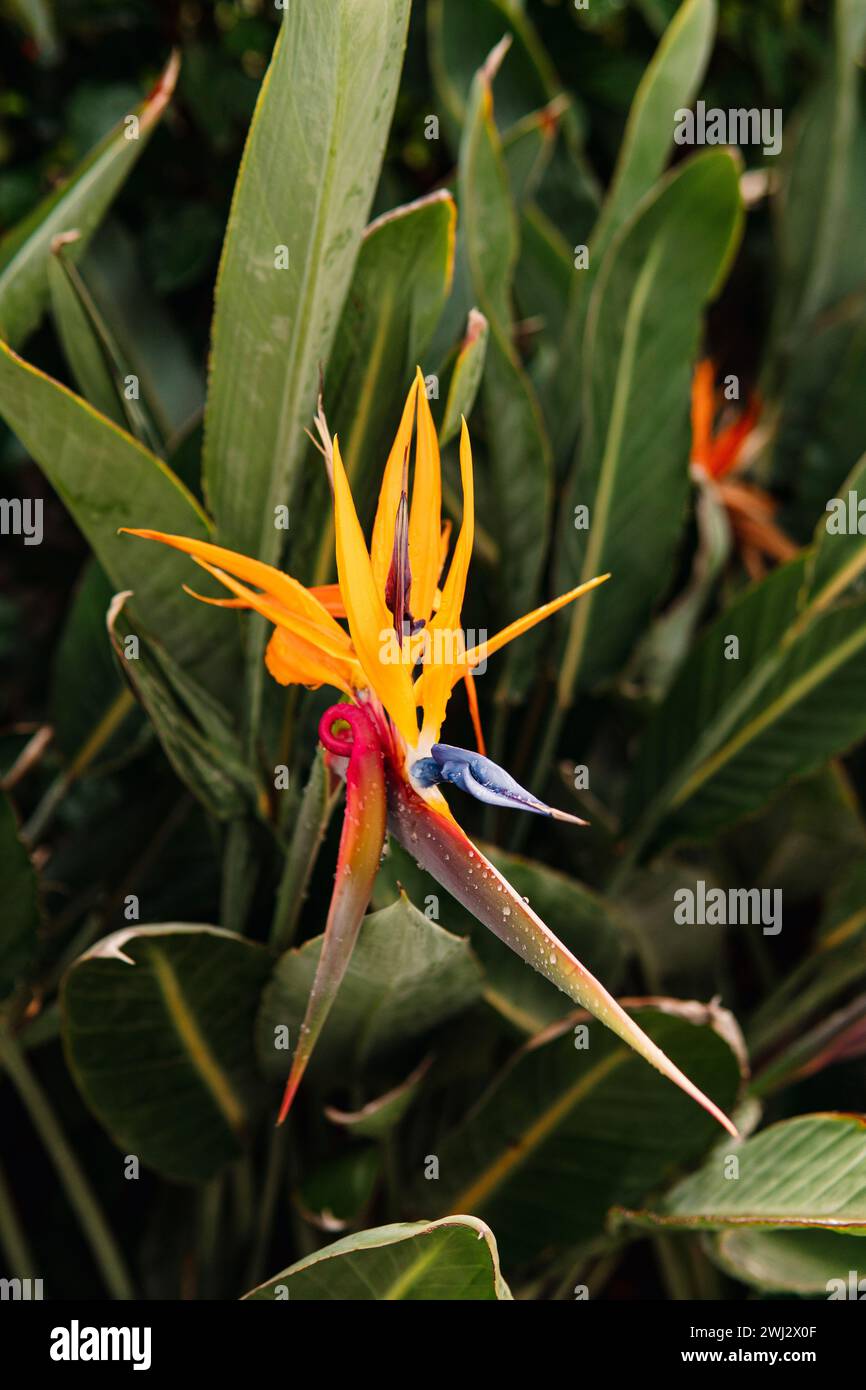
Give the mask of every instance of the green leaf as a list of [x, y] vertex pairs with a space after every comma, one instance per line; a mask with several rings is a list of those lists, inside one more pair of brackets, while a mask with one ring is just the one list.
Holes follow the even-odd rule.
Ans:
[[62, 986], [63, 1036], [69, 1068], [85, 1100], [123, 1153], [134, 1155], [166, 1177], [195, 1183], [209, 1179], [243, 1150], [257, 1106], [257, 1082], [253, 1044], [253, 1022], [261, 991], [272, 965], [265, 949], [212, 926], [164, 924], [124, 929], [102, 940], [69, 968]]
[[[864, 1287], [856, 1273], [862, 1265], [862, 1248], [857, 1237], [816, 1230], [728, 1230], [718, 1234], [707, 1247], [715, 1260], [728, 1274], [759, 1289], [800, 1295], [822, 1294], [832, 1298], [862, 1298]], [[852, 1285], [850, 1271], [855, 1271]]]
[[484, 371], [489, 333], [489, 325], [484, 315], [474, 307], [469, 314], [465, 335], [458, 352], [451, 378], [439, 435], [440, 447], [444, 448], [460, 431], [461, 417], [470, 418]]
[[[323, 0], [315, 5], [289, 5], [259, 96], [236, 186], [217, 283], [204, 447], [205, 486], [222, 543], [270, 563], [278, 562], [282, 533], [274, 527], [274, 506], [291, 502], [315, 404], [320, 364], [327, 361], [351, 277], [379, 171], [397, 89], [408, 20], [409, 0], [386, 0], [372, 8], [362, 0]], [[287, 248], [288, 268], [278, 269], [279, 246]]]
[[[761, 806], [774, 791], [794, 776], [803, 776], [855, 743], [866, 731], [866, 708], [861, 698], [861, 683], [866, 675], [866, 604], [860, 602], [822, 613], [819, 594], [799, 610], [806, 562], [799, 558], [748, 590], [714, 623], [688, 661], [645, 734], [631, 784], [628, 814], [636, 850], [684, 837], [699, 839]], [[738, 659], [726, 659], [725, 652], [731, 636], [739, 639]]]
[[12, 993], [18, 981], [33, 961], [37, 953], [40, 916], [38, 885], [35, 871], [25, 848], [19, 838], [17, 820], [11, 803], [5, 795], [0, 794], [0, 895], [2, 902], [0, 937], [0, 1001]]
[[[723, 277], [739, 238], [742, 222], [737, 163], [728, 151], [712, 151], [695, 157], [670, 176], [623, 230], [609, 250], [594, 290], [587, 327], [584, 382], [584, 423], [580, 455], [570, 499], [564, 510], [558, 588], [566, 590], [597, 574], [612, 572], [613, 582], [574, 605], [556, 693], [560, 707], [568, 707], [575, 693], [613, 674], [625, 658], [668, 583], [683, 523], [688, 489], [688, 409], [692, 368], [699, 340], [702, 310]], [[575, 506], [589, 507], [589, 527], [576, 528]]]
[[49, 288], [54, 319], [67, 361], [84, 398], [99, 411], [157, 454], [162, 452], [163, 444], [142, 398], [131, 395], [127, 388], [130, 369], [92, 297], [84, 278], [72, 260], [71, 253], [78, 238], [77, 232], [55, 238], [48, 269]]
[[[417, 1038], [470, 1005], [481, 992], [481, 972], [468, 944], [431, 922], [405, 899], [365, 918], [350, 961], [310, 1064], [310, 1075], [332, 1079], [360, 1073], [373, 1060], [410, 1039]], [[297, 1039], [322, 945], [320, 936], [283, 955], [265, 992], [257, 1025], [257, 1043], [261, 1066], [270, 1075], [284, 1080], [291, 1057], [277, 1047], [278, 1029], [286, 1028], [293, 1044]]]
[[122, 761], [138, 747], [142, 721], [129, 692], [118, 678], [105, 623], [106, 616], [114, 591], [99, 565], [91, 560], [87, 565], [72, 602], [57, 646], [51, 681], [50, 712], [56, 742], [68, 763], [83, 770], [98, 756], [100, 763]]
[[[374, 902], [379, 907], [398, 898], [402, 886], [417, 905], [429, 905], [433, 898], [446, 928], [469, 938], [485, 972], [484, 1000], [521, 1032], [534, 1033], [574, 1010], [573, 1000], [551, 988], [548, 981], [533, 971], [527, 970], [523, 959], [504, 949], [501, 942], [474, 916], [450, 896], [439, 906], [441, 889], [434, 877], [420, 869], [413, 858], [392, 839], [374, 890]], [[622, 969], [625, 939], [620, 924], [605, 902], [585, 886], [546, 865], [481, 844], [479, 848], [590, 972], [614, 988]]]
[[[828, 1113], [799, 1116], [772, 1126], [738, 1145], [729, 1143], [714, 1153], [707, 1165], [675, 1186], [654, 1210], [624, 1213], [621, 1218], [642, 1225], [672, 1229], [709, 1230], [733, 1227], [811, 1228], [863, 1236], [866, 1230], [866, 1116]], [[739, 1176], [734, 1180], [729, 1177], [731, 1153], [737, 1155]]]
[[653, 624], [635, 654], [635, 673], [645, 692], [657, 700], [663, 696], [693, 643], [696, 630], [730, 554], [732, 539], [731, 527], [720, 491], [708, 478], [696, 479], [695, 504], [695, 520], [697, 531], [697, 543], [687, 583], [670, 606]]
[[647, 65], [631, 106], [613, 177], [591, 243], [591, 259], [598, 264], [612, 238], [662, 174], [674, 144], [675, 112], [690, 105], [699, 89], [711, 55], [717, 20], [717, 0], [685, 0], [666, 29], [651, 62]]
[[13, 345], [19, 345], [38, 324], [48, 298], [48, 264], [54, 237], [74, 229], [80, 233], [72, 255], [79, 256], [141, 154], [171, 98], [179, 67], [178, 55], [173, 55], [152, 93], [130, 114], [138, 120], [138, 138], [130, 138], [127, 117], [91, 151], [66, 182], [40, 203], [27, 218], [0, 241], [0, 335]]
[[[463, 1124], [437, 1144], [441, 1177], [436, 1191], [446, 1211], [471, 1211], [498, 1225], [499, 1238], [510, 1259], [524, 1261], [551, 1247], [564, 1248], [602, 1233], [608, 1207], [625, 1193], [651, 1193], [681, 1164], [694, 1160], [706, 1150], [717, 1131], [714, 1121], [600, 1024], [581, 1011], [529, 1041], [497, 1079]], [[715, 1007], [669, 1001], [640, 1001], [639, 1021], [655, 1042], [727, 1110], [733, 1105], [740, 1081], [741, 1040], [732, 1016]]]
[[245, 1295], [249, 1301], [339, 1300], [384, 1301], [409, 1300], [439, 1301], [476, 1300], [511, 1300], [511, 1294], [501, 1275], [496, 1241], [487, 1225], [466, 1215], [433, 1222], [404, 1223], [376, 1228], [345, 1238], [310, 1255]]
[[862, 233], [862, 128], [858, 131], [860, 73], [859, 66], [866, 27], [866, 17], [857, 0], [836, 0], [834, 11], [834, 49], [832, 70], [800, 116], [800, 125], [781, 198], [780, 240], [781, 286], [777, 309], [777, 332], [783, 333], [782, 353], [808, 331], [818, 313], [863, 281], [861, 259], [847, 250], [855, 246], [857, 225]]
[[127, 421], [123, 411], [115, 377], [95, 327], [83, 282], [75, 273], [75, 268], [65, 255], [66, 246], [74, 247], [77, 233], [68, 233], [54, 239], [48, 265], [48, 282], [53, 316], [66, 359], [80, 392], [89, 404], [121, 428], [127, 428]]
[[487, 475], [494, 514], [487, 526], [495, 533], [506, 561], [501, 570], [506, 616], [512, 619], [533, 605], [546, 550], [552, 489], [550, 449], [535, 392], [512, 343], [512, 283], [518, 252], [517, 224], [501, 142], [493, 117], [492, 81], [507, 48], [501, 43], [477, 74], [472, 88], [459, 158], [459, 198], [464, 223], [466, 256], [474, 295], [490, 326], [483, 391], [488, 440]]
[[356, 1111], [349, 1112], [330, 1106], [324, 1108], [328, 1119], [351, 1134], [378, 1140], [386, 1138], [394, 1131], [417, 1098], [433, 1060], [432, 1056], [427, 1056], [404, 1081], [384, 1094], [368, 1102]]
[[514, 126], [503, 141], [503, 153], [507, 166], [509, 183], [515, 203], [522, 204], [535, 192], [551, 157], [561, 114], [568, 106], [568, 98], [564, 96], [554, 100], [539, 111], [531, 112]]
[[539, 317], [544, 323], [544, 345], [538, 350], [549, 358], [552, 352], [551, 343], [559, 341], [563, 332], [568, 299], [575, 271], [571, 251], [560, 230], [535, 203], [528, 203], [522, 208], [520, 228], [520, 251], [515, 279], [515, 292], [520, 315], [523, 319]]
[[163, 462], [67, 389], [33, 367], [0, 342], [0, 414], [36, 460], [76, 522], [115, 588], [134, 591], [135, 599], [130, 612], [143, 619], [186, 670], [212, 689], [236, 687], [236, 677], [228, 670], [237, 631], [228, 615], [193, 602], [181, 589], [189, 577], [188, 561], [173, 552], [162, 553], [156, 563], [152, 546], [132, 537], [117, 535], [119, 527], [145, 527], [202, 539], [209, 538], [209, 523], [197, 502]]
[[685, 0], [667, 27], [651, 62], [645, 68], [631, 107], [614, 174], [598, 220], [589, 241], [589, 267], [573, 278], [556, 388], [557, 422], [555, 438], [558, 452], [570, 446], [583, 404], [573, 382], [581, 376], [584, 357], [591, 362], [592, 345], [585, 335], [592, 290], [613, 239], [649, 193], [664, 170], [674, 143], [675, 111], [690, 106], [699, 89], [710, 58], [717, 21], [716, 0]]
[[508, 0], [474, 0], [470, 6], [462, 0], [429, 0], [427, 10], [430, 65], [437, 96], [451, 135], [455, 138], [467, 117], [467, 109], [471, 104], [471, 87], [477, 71], [492, 48], [508, 33], [513, 47], [513, 58], [503, 79], [500, 97], [502, 127], [507, 130], [558, 95], [560, 85], [554, 69], [525, 11]]
[[335, 1232], [360, 1225], [369, 1209], [382, 1168], [382, 1152], [376, 1145], [356, 1145], [324, 1163], [306, 1178], [295, 1194], [295, 1201], [304, 1218], [324, 1231]]
[[813, 774], [793, 782], [780, 791], [762, 812], [733, 828], [725, 838], [724, 850], [731, 864], [736, 864], [738, 883], [770, 884], [780, 888], [787, 906], [826, 895], [828, 884], [840, 883], [853, 862], [862, 863], [866, 854], [866, 829], [843, 766], [836, 760]]
[[171, 449], [178, 438], [190, 435], [192, 422], [199, 421], [204, 401], [204, 374], [182, 331], [160, 299], [155, 298], [143, 270], [143, 257], [140, 244], [114, 219], [101, 226], [81, 264], [82, 275], [123, 361], [139, 379], [142, 400], [146, 402], [160, 435]]
[[832, 894], [828, 899], [819, 926], [819, 939], [823, 948], [828, 950], [860, 938], [866, 927], [866, 863], [862, 859], [852, 865], [847, 874], [839, 879]]
[[[337, 433], [355, 504], [364, 525], [372, 519], [383, 470], [407, 392], [444, 306], [453, 274], [456, 210], [452, 196], [443, 190], [386, 214], [367, 226], [325, 377], [324, 399], [329, 426]], [[318, 495], [324, 523], [317, 529], [317, 551], [312, 581], [322, 584], [335, 577], [333, 509], [324, 469], [318, 466]], [[305, 516], [309, 514], [310, 501], [305, 500]]]

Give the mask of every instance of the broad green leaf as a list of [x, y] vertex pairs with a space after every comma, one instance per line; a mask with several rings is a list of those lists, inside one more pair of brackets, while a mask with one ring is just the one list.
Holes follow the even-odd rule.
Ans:
[[222, 543], [270, 563], [278, 562], [283, 533], [274, 527], [274, 506], [291, 503], [315, 405], [320, 365], [328, 360], [377, 179], [397, 89], [408, 20], [409, 0], [384, 0], [373, 8], [363, 0], [320, 0], [316, 5], [288, 5], [251, 125], [235, 191], [217, 282], [204, 447], [205, 487]]
[[[563, 514], [558, 588], [566, 590], [597, 574], [612, 572], [613, 581], [573, 606], [569, 620], [569, 635], [559, 674], [557, 696], [561, 708], [568, 707], [575, 693], [613, 674], [625, 658], [670, 579], [688, 493], [688, 402], [703, 309], [724, 273], [739, 239], [742, 222], [737, 163], [728, 151], [711, 151], [693, 158], [672, 174], [620, 233], [608, 253], [594, 290], [587, 326], [582, 443], [573, 486]], [[588, 527], [577, 525], [587, 519], [574, 508], [588, 508]]]
[[40, 916], [37, 877], [28, 854], [18, 835], [18, 825], [12, 804], [4, 794], [0, 797], [0, 923], [0, 1001], [12, 992], [17, 982], [36, 957]]
[[118, 666], [142, 704], [176, 773], [208, 810], [219, 819], [232, 820], [261, 807], [262, 794], [243, 757], [236, 729], [228, 711], [173, 660], [164, 645], [141, 628], [131, 634], [138, 642], [131, 655], [127, 653], [128, 630], [123, 614], [127, 593], [114, 596], [105, 619]]
[[[675, 1186], [653, 1210], [628, 1213], [626, 1218], [639, 1224], [673, 1229], [708, 1230], [730, 1227], [809, 1228], [866, 1236], [866, 1116], [828, 1113], [800, 1116], [774, 1125], [738, 1145], [730, 1144], [714, 1153], [707, 1165]], [[734, 1180], [729, 1177], [731, 1153], [737, 1155], [739, 1176]]]
[[[444, 306], [453, 274], [456, 209], [450, 193], [440, 191], [380, 217], [366, 228], [324, 382], [324, 403], [330, 429], [337, 434], [358, 514], [365, 525], [372, 520], [382, 474], [408, 390]], [[314, 582], [323, 583], [335, 578], [333, 510], [324, 468], [317, 466], [318, 480], [315, 492], [323, 515], [312, 572]], [[311, 503], [307, 491], [303, 515], [308, 516]]]
[[591, 259], [598, 263], [615, 234], [662, 173], [674, 144], [675, 114], [678, 109], [689, 107], [699, 89], [711, 55], [717, 20], [717, 0], [685, 0], [666, 29], [652, 60], [647, 66], [632, 103], [615, 170], [591, 243]]
[[60, 384], [34, 368], [0, 342], [0, 414], [35, 459], [77, 523], [115, 588], [133, 590], [135, 597], [131, 612], [150, 628], [185, 669], [211, 688], [229, 688], [227, 663], [237, 636], [231, 616], [197, 603], [182, 592], [182, 585], [189, 580], [189, 562], [168, 550], [155, 557], [152, 544], [117, 534], [119, 527], [145, 527], [202, 539], [210, 535], [207, 520], [195, 499], [158, 458]]
[[417, 1098], [433, 1060], [432, 1056], [427, 1056], [406, 1080], [382, 1095], [368, 1102], [359, 1109], [349, 1112], [330, 1106], [324, 1109], [328, 1119], [351, 1134], [373, 1139], [384, 1139], [394, 1131], [408, 1110]]
[[64, 1046], [70, 1070], [87, 1104], [124, 1154], [134, 1154], [165, 1177], [190, 1182], [204, 1182], [240, 1153], [248, 1140], [257, 1107], [257, 1078], [253, 1046], [253, 1023], [263, 985], [271, 968], [271, 958], [263, 948], [212, 926], [166, 924], [120, 930], [100, 942], [72, 965], [64, 978], [62, 993]]
[[740, 1230], [730, 1229], [719, 1233], [707, 1247], [717, 1263], [730, 1275], [759, 1289], [799, 1295], [821, 1294], [831, 1299], [862, 1299], [866, 1289], [866, 1283], [857, 1272], [862, 1266], [862, 1248], [857, 1237], [816, 1230]]
[[552, 489], [550, 449], [535, 393], [512, 342], [512, 281], [518, 253], [517, 224], [501, 142], [493, 117], [492, 81], [506, 50], [501, 44], [478, 72], [472, 88], [459, 158], [459, 198], [464, 225], [466, 254], [474, 296], [491, 325], [482, 387], [488, 438], [487, 480], [494, 516], [483, 519], [496, 536], [503, 556], [501, 575], [506, 596], [505, 615], [512, 619], [533, 605], [546, 549]]
[[676, 895], [683, 891], [698, 896], [721, 885], [710, 867], [667, 856], [662, 856], [631, 874], [622, 893], [613, 906], [628, 930], [647, 988], [655, 993], [683, 997], [724, 994], [729, 987], [727, 936], [732, 929], [716, 922], [704, 922], [699, 926], [683, 924], [675, 910], [682, 899]]
[[763, 393], [775, 401], [779, 419], [773, 447], [758, 464], [759, 471], [771, 474], [787, 491], [793, 482], [793, 520], [806, 527], [866, 446], [859, 401], [864, 345], [862, 257], [856, 251], [866, 233], [866, 122], [863, 114], [861, 65], [864, 34], [864, 11], [858, 0], [835, 0], [832, 55], [822, 79], [785, 124], [780, 194], [773, 200], [777, 226], [777, 287], [771, 336], [763, 376]]
[[152, 92], [130, 115], [137, 123], [137, 135], [129, 136], [134, 128], [127, 117], [96, 146], [65, 183], [43, 200], [23, 222], [0, 241], [0, 337], [17, 346], [39, 322], [48, 298], [48, 264], [54, 237], [74, 229], [80, 233], [72, 255], [79, 256], [141, 154], [171, 98], [180, 65], [174, 54]]
[[402, 1223], [373, 1229], [349, 1236], [308, 1256], [244, 1296], [251, 1301], [339, 1300], [366, 1301], [422, 1300], [426, 1301], [511, 1300], [510, 1292], [501, 1275], [496, 1242], [488, 1226], [466, 1215], [433, 1222]]
[[[365, 918], [358, 940], [310, 1064], [310, 1075], [331, 1079], [361, 1072], [369, 1062], [410, 1039], [416, 1038], [472, 1004], [481, 992], [481, 972], [468, 944], [431, 922], [405, 899]], [[322, 945], [321, 936], [282, 956], [263, 998], [257, 1025], [257, 1047], [262, 1068], [271, 1076], [285, 1079], [291, 1058], [279, 1041], [286, 1028], [292, 1048], [296, 1043]]]
[[778, 305], [779, 330], [795, 339], [805, 333], [817, 314], [863, 280], [859, 258], [846, 254], [853, 223], [863, 227], [862, 135], [858, 134], [860, 75], [859, 66], [866, 29], [866, 15], [857, 0], [835, 0], [833, 28], [834, 49], [832, 71], [801, 113], [799, 130], [782, 195], [780, 231], [781, 289]]
[[[804, 575], [804, 560], [797, 559], [749, 590], [714, 623], [689, 659], [645, 735], [632, 780], [628, 813], [637, 849], [682, 837], [699, 838], [761, 806], [786, 780], [809, 773], [866, 734], [866, 713], [859, 685], [866, 675], [866, 604], [860, 602], [823, 612], [817, 602], [798, 610]], [[726, 659], [731, 637], [739, 641], [738, 659]]]
[[[484, 997], [488, 1004], [523, 1033], [532, 1034], [574, 1010], [572, 1000], [552, 988], [546, 979], [526, 968], [524, 961], [506, 948], [475, 917], [450, 896], [444, 897], [438, 882], [392, 839], [374, 890], [374, 902], [378, 907], [398, 899], [402, 886], [417, 906], [434, 911], [449, 930], [469, 937], [485, 971]], [[599, 897], [576, 880], [537, 862], [483, 844], [479, 847], [564, 944], [596, 976], [615, 989], [622, 967], [626, 937], [614, 911]]]
[[685, 0], [665, 31], [654, 56], [644, 72], [631, 107], [614, 174], [589, 244], [589, 267], [573, 276], [555, 397], [562, 416], [557, 418], [555, 438], [558, 451], [570, 446], [584, 403], [573, 382], [581, 376], [584, 353], [591, 362], [592, 345], [585, 337], [591, 294], [609, 246], [662, 174], [674, 145], [675, 111], [689, 107], [700, 88], [710, 57], [717, 21], [717, 0]]
[[[698, 1159], [718, 1132], [712, 1119], [589, 1015], [579, 1012], [531, 1040], [505, 1069], [462, 1125], [436, 1144], [441, 1168], [436, 1197], [446, 1211], [470, 1211], [498, 1224], [499, 1240], [510, 1259], [524, 1261], [553, 1246], [563, 1248], [598, 1236], [603, 1231], [607, 1210], [612, 1203], [632, 1200], [621, 1193], [652, 1193], [679, 1165]], [[732, 1017], [716, 1007], [670, 1001], [640, 1001], [639, 1022], [658, 1045], [727, 1110], [733, 1105], [740, 1081], [741, 1041]]]

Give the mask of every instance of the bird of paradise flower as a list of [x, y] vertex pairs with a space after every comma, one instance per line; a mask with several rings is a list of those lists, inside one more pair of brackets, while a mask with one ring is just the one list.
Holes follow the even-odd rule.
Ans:
[[[274, 625], [264, 660], [278, 683], [336, 687], [346, 700], [328, 708], [319, 722], [319, 737], [331, 766], [346, 779], [346, 804], [334, 887], [319, 961], [277, 1122], [284, 1121], [345, 972], [369, 901], [388, 830], [448, 891], [517, 954], [608, 1027], [736, 1135], [732, 1122], [664, 1053], [560, 941], [459, 827], [440, 788], [448, 782], [485, 802], [581, 824], [578, 818], [543, 804], [482, 753], [441, 743], [440, 733], [453, 688], [465, 680], [477, 731], [472, 671], [507, 644], [611, 576], [598, 576], [524, 616], [469, 650], [462, 639], [461, 618], [474, 534], [473, 470], [469, 432], [463, 420], [459, 451], [463, 498], [463, 517], [443, 583], [449, 531], [441, 519], [441, 463], [436, 432], [420, 368], [410, 389], [384, 473], [369, 551], [358, 519], [336, 436], [326, 450], [333, 487], [337, 584], [308, 588], [275, 568], [207, 542], [140, 529], [128, 532], [184, 551], [232, 592], [233, 599], [203, 601], [254, 610]], [[415, 442], [411, 507], [408, 480], [413, 434]]]
[[766, 575], [769, 562], [786, 562], [797, 554], [798, 548], [773, 520], [779, 504], [766, 490], [740, 476], [748, 464], [747, 445], [756, 434], [761, 414], [761, 401], [754, 394], [743, 409], [719, 408], [715, 366], [711, 360], [703, 359], [696, 367], [693, 378], [691, 411], [692, 421], [691, 466], [704, 485], [715, 489], [727, 515], [730, 527], [749, 577], [757, 581]]

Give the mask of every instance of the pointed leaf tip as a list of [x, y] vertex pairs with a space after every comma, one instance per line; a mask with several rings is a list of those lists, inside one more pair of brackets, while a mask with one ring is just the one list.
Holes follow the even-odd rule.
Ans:
[[[327, 751], [349, 759], [346, 775], [346, 804], [334, 888], [317, 968], [277, 1121], [280, 1126], [285, 1120], [346, 971], [371, 896], [384, 842], [386, 822], [386, 803], [383, 754], [376, 726], [360, 706], [340, 704], [328, 708], [318, 725], [321, 740]], [[346, 731], [334, 732], [336, 723], [348, 726]]]

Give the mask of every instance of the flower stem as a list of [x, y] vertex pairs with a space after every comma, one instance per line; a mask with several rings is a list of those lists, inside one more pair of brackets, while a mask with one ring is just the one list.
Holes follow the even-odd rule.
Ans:
[[5, 1257], [9, 1276], [22, 1279], [35, 1277], [36, 1271], [33, 1256], [17, 1212], [4, 1170], [0, 1165], [0, 1243]]
[[111, 1296], [116, 1299], [130, 1299], [133, 1295], [132, 1282], [122, 1256], [85, 1174], [71, 1148], [36, 1078], [18, 1045], [5, 1028], [0, 1027], [0, 1059], [51, 1159]]

